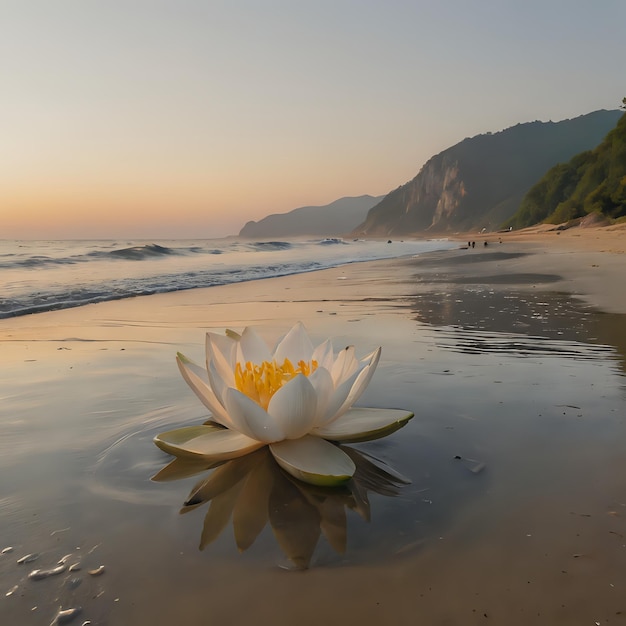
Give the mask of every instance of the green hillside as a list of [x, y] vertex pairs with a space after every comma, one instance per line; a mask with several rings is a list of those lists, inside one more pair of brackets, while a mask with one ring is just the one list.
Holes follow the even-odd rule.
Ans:
[[626, 216], [626, 115], [622, 115], [616, 126], [595, 149], [578, 154], [566, 163], [556, 165], [549, 170], [538, 183], [529, 190], [516, 213], [505, 225], [516, 228], [522, 228], [542, 222], [558, 224], [593, 213], [599, 214], [611, 219]]

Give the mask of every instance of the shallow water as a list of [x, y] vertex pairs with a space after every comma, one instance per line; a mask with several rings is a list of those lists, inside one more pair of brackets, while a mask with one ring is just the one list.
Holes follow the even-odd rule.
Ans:
[[[422, 291], [400, 307], [394, 302], [349, 302], [349, 311], [332, 318], [338, 345], [347, 338], [366, 354], [382, 325], [391, 328], [379, 368], [360, 405], [413, 409], [417, 416], [403, 429], [383, 440], [353, 446], [410, 479], [408, 486], [373, 471], [355, 491], [334, 493], [298, 487], [262, 460], [244, 474], [259, 486], [247, 494], [228, 489], [210, 518], [206, 501], [181, 515], [180, 508], [207, 471], [164, 483], [150, 480], [171, 459], [150, 442], [157, 432], [203, 421], [207, 415], [173, 367], [174, 346], [106, 341], [96, 350], [77, 341], [52, 345], [4, 373], [0, 388], [4, 411], [0, 427], [0, 548], [14, 548], [0, 556], [0, 624], [49, 625], [59, 608], [82, 607], [75, 623], [110, 624], [203, 624], [209, 615], [216, 623], [237, 624], [249, 619], [280, 624], [356, 621], [413, 624], [417, 613], [429, 624], [482, 623], [493, 617], [500, 623], [585, 623], [619, 618], [626, 587], [626, 501], [623, 497], [626, 392], [623, 341], [616, 328], [623, 328], [624, 317], [599, 314], [562, 294], [510, 289], [499, 291], [448, 282], [442, 290]], [[36, 581], [27, 578], [32, 569], [53, 567], [69, 553], [83, 568]], [[227, 520], [231, 498], [259, 533], [243, 553], [254, 531]], [[19, 565], [16, 559], [29, 553], [39, 553], [37, 561]], [[313, 336], [328, 325], [311, 321]], [[87, 573], [102, 564], [106, 570], [98, 577]], [[203, 337], [198, 332], [197, 349], [201, 354]], [[295, 572], [305, 559], [311, 568]], [[267, 516], [257, 512], [271, 502]]]

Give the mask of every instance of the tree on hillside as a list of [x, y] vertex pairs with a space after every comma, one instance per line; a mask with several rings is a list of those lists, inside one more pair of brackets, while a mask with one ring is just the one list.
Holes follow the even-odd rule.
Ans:
[[[626, 217], [626, 114], [622, 114], [615, 128], [610, 131], [602, 142], [592, 150], [578, 154], [568, 162], [559, 164], [549, 170], [540, 181], [531, 188], [523, 199], [517, 212], [506, 224], [516, 228], [529, 226], [539, 222], [560, 224], [595, 212], [611, 220]], [[626, 97], [622, 108], [626, 109]]]

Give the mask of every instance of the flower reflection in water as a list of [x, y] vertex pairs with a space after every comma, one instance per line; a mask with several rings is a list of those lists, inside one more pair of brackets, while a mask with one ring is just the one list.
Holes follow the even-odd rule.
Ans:
[[307, 569], [322, 533], [332, 549], [341, 554], [345, 552], [347, 541], [347, 509], [353, 510], [366, 521], [370, 521], [370, 506], [368, 492], [393, 497], [398, 495], [402, 486], [410, 482], [380, 461], [353, 448], [341, 445], [341, 450], [350, 457], [357, 468], [351, 480], [338, 487], [321, 487], [302, 482], [294, 478], [280, 468], [266, 447], [248, 455], [231, 460], [217, 466], [188, 459], [174, 459], [152, 478], [156, 481], [165, 481], [188, 477], [212, 469], [211, 473], [194, 485], [180, 513], [187, 513], [209, 502], [209, 507], [205, 517], [199, 548], [203, 550], [217, 538], [232, 520], [235, 540], [238, 548], [242, 552], [249, 548], [269, 522], [280, 548], [296, 569]]

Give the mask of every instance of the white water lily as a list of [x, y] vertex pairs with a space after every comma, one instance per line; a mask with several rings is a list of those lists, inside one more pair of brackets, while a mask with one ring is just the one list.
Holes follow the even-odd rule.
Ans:
[[178, 353], [177, 362], [184, 379], [211, 413], [211, 419], [203, 425], [186, 427], [163, 433], [154, 438], [156, 445], [175, 456], [202, 458], [211, 464], [242, 456], [267, 445], [279, 465], [294, 477], [311, 484], [332, 485], [348, 481], [355, 472], [355, 464], [334, 442], [361, 442], [385, 436], [405, 425], [414, 414], [403, 410], [353, 407], [370, 381], [380, 358], [381, 347], [359, 361], [352, 345], [335, 354], [330, 339], [314, 347], [303, 325], [299, 322], [287, 334], [272, 352], [253, 328], [247, 327], [240, 335], [231, 331], [225, 335], [206, 333], [206, 370]]

